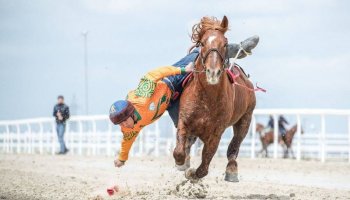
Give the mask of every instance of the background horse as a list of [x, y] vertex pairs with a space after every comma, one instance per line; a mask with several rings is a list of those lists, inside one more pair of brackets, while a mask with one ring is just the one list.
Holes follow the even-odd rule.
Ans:
[[[253, 85], [244, 74], [241, 69], [235, 68], [240, 75], [235, 81], [244, 86], [239, 87], [232, 84], [225, 72], [226, 54], [226, 50], [227, 40], [224, 35], [228, 28], [228, 20], [225, 15], [221, 21], [211, 17], [205, 17], [201, 19], [200, 23], [193, 27], [192, 39], [197, 45], [201, 47], [199, 58], [195, 61], [195, 69], [193, 74], [193, 78], [184, 89], [180, 102], [179, 120], [177, 132], [177, 142], [173, 154], [177, 166], [182, 170], [186, 169], [185, 177], [191, 180], [197, 180], [207, 175], [209, 165], [213, 157], [217, 150], [222, 134], [227, 127], [232, 126], [234, 131], [234, 135], [228, 147], [227, 154], [228, 163], [226, 169], [225, 181], [238, 181], [238, 169], [236, 160], [241, 143], [247, 134], [251, 119], [256, 103], [255, 93], [248, 90], [247, 88], [253, 89]], [[203, 141], [204, 145], [202, 152], [202, 160], [200, 165], [196, 170], [190, 168], [190, 159], [189, 155], [191, 146], [195, 141], [198, 136]]]
[[[268, 154], [267, 147], [274, 142], [274, 134], [273, 129], [269, 130], [270, 131], [265, 132], [265, 128], [262, 124], [258, 123], [256, 125], [256, 132], [258, 132], [260, 136], [260, 140], [262, 144], [262, 148], [260, 152], [258, 153], [262, 153], [265, 152], [265, 157], [268, 157]], [[293, 158], [295, 157], [292, 148], [292, 142], [296, 132], [297, 132], [297, 125], [294, 125], [291, 129], [287, 130], [285, 135], [284, 137], [278, 136], [278, 142], [282, 144], [284, 149], [284, 158], [288, 158], [289, 156], [289, 152], [291, 152]], [[304, 133], [302, 128], [301, 132], [302, 134]]]

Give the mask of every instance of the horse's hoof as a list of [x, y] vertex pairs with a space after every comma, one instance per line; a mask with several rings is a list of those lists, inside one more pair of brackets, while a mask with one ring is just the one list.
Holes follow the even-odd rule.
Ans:
[[238, 175], [237, 173], [225, 173], [225, 177], [224, 180], [230, 182], [239, 182]]
[[182, 165], [176, 165], [178, 164], [175, 165], [176, 167], [179, 171], [183, 171], [187, 170], [190, 166], [186, 165], [186, 163]]
[[198, 182], [199, 180], [199, 179], [196, 175], [196, 170], [192, 168], [190, 168], [186, 170], [185, 173], [185, 177], [192, 182]]
[[180, 171], [184, 171], [188, 169], [189, 167], [190, 169], [190, 157], [187, 157], [184, 164], [183, 165], [179, 165], [175, 164], [177, 169]]

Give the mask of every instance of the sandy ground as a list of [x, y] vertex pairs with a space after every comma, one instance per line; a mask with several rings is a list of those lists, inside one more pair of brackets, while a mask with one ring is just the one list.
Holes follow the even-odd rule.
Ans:
[[[113, 158], [107, 157], [49, 156], [29, 155], [8, 155], [0, 154], [0, 199], [128, 199], [185, 199], [194, 198], [217, 199], [350, 199], [350, 164], [345, 162], [334, 162], [322, 164], [316, 161], [275, 160], [271, 159], [239, 159], [240, 183], [231, 183], [223, 181], [226, 159], [214, 157], [208, 176], [198, 183], [193, 184], [185, 180], [183, 172], [179, 172], [174, 168], [173, 159], [168, 157], [155, 158], [151, 157], [139, 158], [131, 158], [123, 168], [117, 170], [113, 166]], [[106, 188], [116, 183], [120, 191], [110, 198], [106, 192]], [[197, 166], [200, 158], [194, 158], [191, 166]]]

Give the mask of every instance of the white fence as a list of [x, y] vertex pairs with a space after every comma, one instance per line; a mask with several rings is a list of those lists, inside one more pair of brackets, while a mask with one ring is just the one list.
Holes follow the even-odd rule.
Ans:
[[[297, 160], [304, 159], [317, 159], [323, 162], [330, 159], [345, 160], [350, 161], [350, 110], [321, 110], [299, 109], [258, 109], [255, 110], [250, 130], [242, 144], [240, 151], [240, 157], [249, 157], [254, 158], [258, 156], [257, 152], [261, 147], [259, 135], [255, 132], [256, 122], [265, 123], [269, 114], [274, 117], [274, 127], [278, 127], [278, 116], [282, 114], [287, 116], [291, 122], [294, 120], [298, 128], [293, 145]], [[113, 156], [120, 146], [120, 142], [122, 135], [118, 126], [113, 126], [109, 121], [108, 116], [102, 115], [96, 115], [92, 116], [72, 116], [67, 125], [65, 139], [71, 154], [84, 155], [104, 155]], [[58, 146], [55, 123], [53, 118], [37, 118], [35, 119], [12, 120], [0, 121], [0, 151], [4, 153], [24, 153], [53, 154], [58, 150]], [[145, 128], [139, 135], [132, 148], [131, 156], [153, 155], [154, 156], [166, 155], [171, 156], [176, 141], [175, 139], [176, 131], [169, 117], [166, 113], [162, 118], [155, 123]], [[228, 145], [230, 143], [233, 133], [232, 128], [228, 128], [222, 138], [218, 149], [217, 156], [225, 156]], [[282, 148], [277, 142], [278, 132], [275, 128], [274, 133], [275, 142], [269, 148], [269, 152], [273, 154], [273, 158], [277, 158], [282, 156]], [[345, 131], [334, 133], [326, 130], [327, 118], [331, 116], [341, 118], [330, 120], [330, 127], [340, 126], [345, 127]], [[197, 142], [192, 149], [192, 154], [198, 154], [201, 149], [201, 143]], [[304, 123], [308, 117], [316, 118], [316, 122], [312, 123]], [[301, 134], [301, 126], [304, 130], [304, 134]], [[310, 124], [311, 130], [307, 129]]]

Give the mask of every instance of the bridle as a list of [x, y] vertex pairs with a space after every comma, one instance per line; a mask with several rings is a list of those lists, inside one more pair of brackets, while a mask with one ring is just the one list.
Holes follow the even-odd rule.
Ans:
[[[229, 62], [229, 59], [225, 57], [227, 56], [222, 55], [218, 48], [211, 48], [206, 52], [205, 53], [203, 57], [202, 54], [201, 50], [200, 49], [199, 56], [201, 60], [201, 63], [203, 67], [203, 69], [201, 70], [197, 70], [194, 65], [194, 69], [193, 72], [197, 73], [201, 73], [206, 72], [207, 68], [205, 64], [205, 62], [209, 55], [214, 52], [214, 53], [216, 52], [219, 56], [220, 57], [223, 64], [221, 70], [222, 68], [222, 72], [225, 69]], [[197, 42], [197, 43], [194, 47], [198, 48], [199, 47], [203, 47], [203, 46], [202, 42]], [[227, 43], [225, 43], [224, 47], [226, 50], [227, 44]]]

